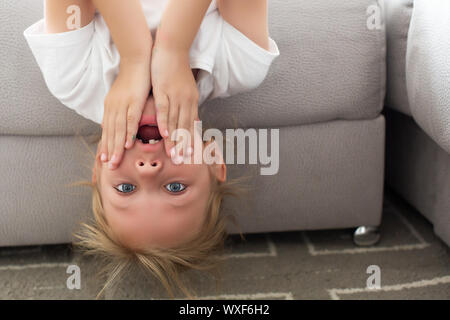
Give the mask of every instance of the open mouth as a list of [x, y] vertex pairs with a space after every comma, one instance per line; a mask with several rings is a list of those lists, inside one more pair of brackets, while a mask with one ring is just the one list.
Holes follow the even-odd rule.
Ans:
[[159, 142], [162, 138], [162, 137], [159, 132], [158, 127], [153, 125], [142, 125], [139, 129], [136, 138], [142, 141], [143, 144], [155, 144]]

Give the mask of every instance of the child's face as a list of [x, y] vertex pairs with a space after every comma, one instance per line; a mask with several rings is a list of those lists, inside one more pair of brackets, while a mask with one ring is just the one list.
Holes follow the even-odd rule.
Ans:
[[[137, 140], [133, 147], [125, 151], [119, 167], [114, 170], [110, 170], [105, 163], [100, 162], [98, 149], [93, 174], [93, 182], [98, 181], [105, 215], [109, 225], [118, 238], [130, 246], [137, 248], [147, 248], [154, 245], [165, 247], [172, 247], [187, 241], [197, 234], [206, 216], [206, 208], [208, 197], [211, 191], [211, 179], [222, 181], [226, 180], [226, 169], [225, 164], [174, 164], [165, 152], [163, 143], [159, 143], [155, 151], [144, 151], [141, 144]], [[155, 109], [152, 96], [147, 102], [143, 114], [154, 115]]]

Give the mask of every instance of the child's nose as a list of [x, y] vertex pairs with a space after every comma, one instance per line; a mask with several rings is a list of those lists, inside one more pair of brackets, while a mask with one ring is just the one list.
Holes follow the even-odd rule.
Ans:
[[161, 161], [159, 160], [138, 160], [136, 163], [138, 170], [144, 173], [147, 172], [154, 172], [159, 171], [162, 166]]

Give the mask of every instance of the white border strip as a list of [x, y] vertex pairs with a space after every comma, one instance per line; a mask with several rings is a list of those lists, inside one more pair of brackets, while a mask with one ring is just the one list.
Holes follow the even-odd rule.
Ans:
[[405, 216], [401, 214], [396, 210], [392, 210], [403, 223], [409, 230], [418, 241], [423, 244], [428, 244], [418, 232], [406, 218]]
[[32, 290], [58, 290], [67, 289], [67, 287], [61, 286], [40, 286], [42, 287], [37, 286], [32, 288], [34, 289]]
[[40, 268], [66, 268], [71, 264], [69, 263], [41, 263], [39, 264], [34, 264], [16, 265], [12, 265], [0, 266], [0, 271], [8, 271], [13, 270], [11, 271], [22, 270]]
[[394, 251], [405, 251], [410, 250], [423, 249], [429, 246], [430, 244], [426, 242], [416, 229], [412, 225], [405, 217], [396, 210], [392, 210], [399, 218], [400, 220], [407, 228], [411, 233], [418, 241], [419, 243], [414, 244], [398, 245], [387, 247], [374, 247], [356, 248], [336, 250], [329, 250], [325, 249], [321, 250], [316, 250], [313, 244], [306, 234], [306, 231], [302, 231], [301, 234], [302, 237], [307, 246], [309, 254], [313, 256], [321, 255], [342, 254], [355, 254], [375, 252]]
[[448, 276], [439, 277], [428, 280], [421, 280], [413, 282], [393, 285], [383, 286], [379, 289], [361, 288], [354, 288], [340, 289], [336, 288], [332, 289], [327, 289], [331, 299], [334, 300], [340, 300], [339, 295], [346, 294], [351, 294], [365, 292], [379, 292], [398, 291], [406, 289], [416, 288], [420, 288], [428, 286], [432, 286], [442, 284], [450, 283], [450, 275]]

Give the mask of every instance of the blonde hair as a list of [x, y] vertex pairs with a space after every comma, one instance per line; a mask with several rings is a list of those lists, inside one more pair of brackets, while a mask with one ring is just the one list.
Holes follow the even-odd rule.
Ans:
[[[179, 289], [190, 299], [194, 298], [193, 292], [187, 288], [181, 278], [183, 272], [191, 269], [210, 272], [216, 280], [216, 290], [220, 279], [220, 272], [219, 268], [227, 236], [226, 227], [229, 219], [239, 229], [234, 216], [230, 214], [225, 214], [221, 209], [223, 200], [227, 195], [236, 197], [248, 193], [249, 189], [242, 183], [250, 177], [242, 177], [222, 182], [214, 178], [211, 182], [211, 189], [206, 208], [207, 212], [205, 220], [200, 231], [193, 239], [188, 242], [173, 248], [167, 248], [133, 249], [122, 243], [112, 231], [106, 220], [99, 187], [99, 178], [94, 182], [87, 180], [78, 181], [70, 185], [80, 185], [89, 186], [92, 190], [92, 208], [94, 219], [89, 223], [81, 223], [81, 229], [73, 235], [78, 240], [74, 242], [75, 247], [87, 255], [95, 255], [105, 263], [99, 275], [106, 278], [105, 283], [97, 296], [98, 299], [107, 288], [111, 287], [128, 270], [136, 266], [145, 272], [148, 272], [160, 281], [172, 299], [174, 296], [174, 289]], [[89, 148], [83, 136], [82, 140], [95, 162], [95, 155]], [[100, 137], [96, 136], [95, 142], [99, 141]], [[243, 240], [242, 232], [238, 231]]]

